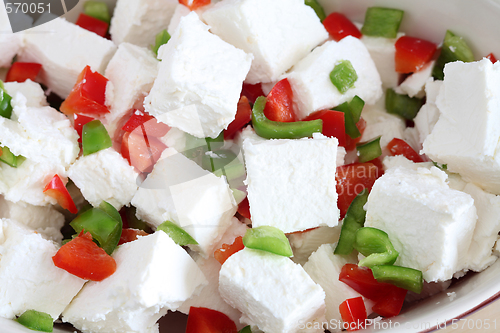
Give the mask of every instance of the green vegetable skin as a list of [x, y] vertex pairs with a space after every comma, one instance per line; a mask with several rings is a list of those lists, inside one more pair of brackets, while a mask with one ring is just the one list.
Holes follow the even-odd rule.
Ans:
[[449, 62], [453, 62], [459, 60], [465, 62], [470, 62], [474, 61], [474, 56], [470, 48], [465, 41], [461, 37], [456, 35], [448, 30], [446, 33], [441, 50], [441, 52], [433, 68], [432, 75], [435, 79], [440, 80], [444, 80], [444, 72], [443, 72], [445, 64]]
[[22, 315], [17, 318], [17, 321], [24, 326], [32, 330], [46, 332], [53, 332], [53, 320], [51, 316], [46, 313], [33, 310], [26, 310]]
[[158, 55], [158, 51], [161, 46], [165, 44], [169, 41], [171, 37], [167, 30], [163, 30], [157, 34], [155, 38], [155, 45], [151, 45], [151, 48], [153, 52], [154, 52], [156, 56]]
[[112, 146], [112, 142], [110, 137], [107, 131], [102, 123], [98, 120], [93, 120], [83, 126], [82, 133], [82, 148], [84, 156], [94, 153]]
[[313, 9], [320, 20], [321, 22], [327, 17], [323, 8], [317, 1], [318, 0], [305, 0], [305, 4], [309, 6]]
[[238, 333], [252, 333], [251, 328], [250, 326], [245, 326], [245, 327], [241, 329]]
[[286, 122], [278, 122], [269, 120], [264, 114], [264, 110], [266, 102], [266, 98], [260, 95], [255, 102], [252, 111], [252, 122], [255, 132], [260, 136], [267, 139], [294, 139], [306, 137], [311, 137], [313, 133], [321, 133], [323, 124], [321, 119], [309, 121]]
[[354, 248], [366, 257], [359, 262], [359, 266], [371, 267], [375, 265], [393, 265], [399, 254], [394, 248], [387, 234], [383, 231], [375, 228], [368, 227], [364, 227], [357, 230], [355, 236]]
[[369, 36], [392, 38], [396, 38], [404, 13], [404, 11], [396, 9], [379, 7], [371, 7], [366, 10], [364, 25], [361, 30], [361, 34]]
[[349, 60], [343, 60], [336, 64], [334, 68], [330, 73], [330, 79], [332, 83], [339, 91], [339, 92], [343, 94], [353, 87], [358, 78], [357, 74], [352, 64]]
[[371, 267], [372, 272], [375, 279], [380, 282], [385, 282], [390, 283], [398, 287], [412, 291], [419, 294], [422, 290], [423, 284], [423, 276], [421, 271], [410, 268], [390, 265], [380, 265]]
[[110, 24], [111, 19], [108, 8], [106, 4], [106, 3], [99, 1], [88, 1], [84, 3], [84, 13], [95, 18]]
[[248, 229], [245, 234], [243, 238], [243, 242], [244, 246], [248, 248], [261, 250], [273, 253], [279, 255], [287, 257], [293, 256], [292, 250], [288, 240], [284, 233], [279, 229], [275, 227], [269, 226], [259, 226], [259, 227]]
[[2, 145], [1, 150], [2, 148], [2, 153], [0, 156], [0, 161], [1, 161], [15, 168], [19, 166], [25, 159], [23, 156], [17, 156], [12, 153], [8, 147], [3, 147]]
[[333, 110], [341, 111], [346, 115], [344, 116], [345, 122], [345, 127], [346, 133], [353, 139], [357, 138], [362, 135], [356, 125], [356, 124], [360, 119], [361, 113], [365, 103], [360, 97], [356, 95], [350, 102], [346, 102], [333, 108]]
[[162, 231], [166, 233], [175, 243], [181, 246], [185, 246], [191, 244], [197, 245], [198, 243], [193, 237], [189, 235], [186, 231], [176, 224], [170, 221], [166, 221], [157, 227], [157, 231]]
[[10, 101], [11, 103], [11, 96], [4, 90], [3, 85], [3, 83], [0, 87], [0, 116], [4, 117], [5, 118], [10, 119], [12, 114], [12, 109], [13, 111]]
[[410, 120], [414, 119], [423, 104], [423, 99], [418, 98], [414, 97], [412, 98], [407, 95], [398, 94], [392, 89], [387, 89], [386, 93], [385, 104], [386, 109], [388, 113], [395, 114], [404, 118]]
[[370, 161], [380, 156], [381, 156], [382, 152], [380, 144], [380, 137], [377, 137], [377, 138], [369, 142], [361, 144], [356, 147], [358, 154], [358, 159], [360, 163], [362, 163]]

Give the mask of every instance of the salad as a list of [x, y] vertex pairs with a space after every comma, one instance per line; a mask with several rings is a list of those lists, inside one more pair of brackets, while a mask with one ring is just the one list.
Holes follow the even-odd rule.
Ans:
[[[441, 45], [400, 31], [406, 13], [398, 8], [368, 7], [363, 23], [354, 22], [322, 1], [274, 0], [173, 1], [169, 2], [118, 0], [113, 16], [104, 2], [87, 1], [75, 25], [59, 17], [22, 33], [1, 35], [0, 65], [6, 69], [0, 88], [0, 315], [35, 330], [52, 331], [53, 323], [64, 323], [84, 332], [159, 332], [158, 320], [170, 311], [188, 314], [186, 332], [318, 332], [360, 329], [399, 314], [403, 306], [440, 292], [469, 271], [481, 272], [498, 259], [497, 237], [500, 230], [500, 162], [496, 155], [500, 67], [492, 53], [475, 62], [469, 42], [453, 31], [444, 31]], [[5, 18], [0, 22], [3, 30], [10, 28]]]

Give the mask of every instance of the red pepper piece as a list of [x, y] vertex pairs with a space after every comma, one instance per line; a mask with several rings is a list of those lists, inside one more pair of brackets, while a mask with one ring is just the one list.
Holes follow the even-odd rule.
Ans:
[[437, 45], [426, 40], [407, 36], [402, 36], [395, 43], [396, 52], [395, 54], [396, 72], [401, 73], [409, 73], [416, 72], [427, 64], [432, 58], [437, 49]]
[[42, 68], [42, 65], [37, 63], [17, 62], [14, 62], [7, 73], [5, 82], [24, 82], [28, 79], [35, 81], [39, 73]]
[[191, 307], [189, 313], [186, 329], [185, 333], [238, 333], [235, 323], [226, 315], [218, 311], [206, 308]]
[[491, 53], [487, 55], [486, 58], [490, 60], [492, 63], [496, 63], [497, 61], [497, 60], [493, 53]]
[[265, 96], [264, 92], [263, 92], [261, 83], [255, 84], [253, 84], [243, 83], [241, 95], [239, 96], [246, 96], [251, 104], [255, 103], [255, 100], [260, 96]]
[[362, 35], [360, 31], [346, 16], [342, 14], [337, 12], [333, 12], [325, 18], [323, 22], [324, 28], [328, 31], [330, 35], [335, 41], [339, 41], [345, 37], [350, 35], [359, 39]]
[[59, 176], [56, 174], [46, 186], [43, 192], [47, 195], [56, 199], [59, 205], [63, 208], [68, 210], [71, 214], [76, 214], [78, 211], [74, 202], [66, 187]]
[[127, 132], [133, 132], [136, 128], [140, 126], [144, 126], [144, 129], [147, 135], [159, 138], [165, 136], [170, 129], [169, 126], [163, 123], [157, 121], [155, 117], [141, 112], [136, 110], [121, 129]]
[[238, 206], [238, 213], [244, 217], [248, 219], [251, 219], [250, 209], [249, 204], [248, 197], [246, 197]]
[[266, 106], [265, 104], [264, 113], [269, 120], [281, 122], [292, 122], [296, 120], [295, 115], [293, 109], [293, 92], [289, 82], [286, 78], [276, 83], [270, 92], [267, 97]]
[[362, 297], [358, 297], [352, 298], [346, 300], [340, 304], [339, 309], [343, 322], [343, 328], [347, 328], [348, 331], [355, 331], [363, 328], [367, 318], [366, 308]]
[[83, 126], [87, 123], [95, 119], [95, 118], [88, 116], [80, 114], [75, 113], [74, 116], [74, 127], [77, 132], [79, 136], [78, 142], [81, 143], [82, 143], [82, 136]]
[[119, 245], [136, 240], [140, 236], [145, 236], [149, 235], [145, 231], [136, 229], [128, 228], [123, 228], [122, 231], [118, 245]]
[[236, 238], [232, 244], [223, 244], [222, 247], [214, 252], [214, 258], [222, 265], [230, 256], [244, 248], [244, 245], [242, 240], [242, 236], [240, 236]]
[[344, 112], [332, 110], [321, 110], [313, 113], [306, 117], [304, 121], [319, 119], [323, 120], [322, 134], [329, 137], [336, 137], [339, 142], [339, 146], [345, 147], [346, 143], [345, 121], [344, 119], [345, 115]]
[[179, 3], [184, 5], [188, 7], [191, 11], [195, 10], [203, 6], [207, 5], [211, 3], [211, 0], [179, 0]]
[[126, 132], [122, 139], [121, 152], [122, 156], [128, 160], [130, 164], [141, 172], [151, 172], [155, 163], [157, 162], [166, 146], [161, 141], [154, 137], [145, 135], [139, 131], [135, 130], [132, 133]]
[[421, 156], [407, 143], [403, 140], [396, 138], [395, 138], [389, 142], [387, 146], [392, 156], [402, 155], [408, 159], [416, 163], [423, 162], [423, 160]]
[[252, 112], [250, 104], [246, 96], [241, 96], [237, 106], [237, 112], [233, 121], [229, 124], [227, 128], [224, 132], [224, 139], [227, 140], [232, 139], [237, 132], [244, 126], [251, 121], [251, 112]]
[[76, 25], [80, 26], [80, 27], [89, 31], [93, 32], [102, 37], [105, 37], [107, 33], [109, 26], [109, 24], [105, 22], [91, 16], [81, 13], [78, 18], [76, 22]]

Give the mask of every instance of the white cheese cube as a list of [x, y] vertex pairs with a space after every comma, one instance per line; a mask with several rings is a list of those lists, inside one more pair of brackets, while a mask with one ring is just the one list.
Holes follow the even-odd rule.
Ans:
[[18, 99], [16, 97], [17, 93], [21, 93], [26, 99], [26, 106], [31, 107], [42, 107], [48, 105], [45, 94], [43, 90], [39, 84], [28, 79], [26, 81], [21, 83], [17, 82], [8, 82], [4, 83], [5, 91], [14, 99]]
[[450, 279], [454, 273], [462, 269], [471, 241], [477, 218], [474, 201], [470, 195], [456, 190], [450, 189], [446, 182], [447, 174], [435, 167], [427, 168], [416, 168], [396, 167], [388, 170], [375, 183], [370, 193], [365, 207], [366, 213], [366, 219], [365, 226], [378, 228], [386, 232], [399, 255], [396, 264], [421, 270], [426, 282], [443, 281]]
[[338, 225], [339, 211], [337, 204], [337, 196], [335, 178], [338, 142], [337, 138], [319, 138], [315, 139], [285, 140], [287, 139], [259, 141], [245, 140], [243, 146], [247, 174], [248, 196], [253, 226], [270, 225], [278, 228], [287, 233], [322, 226], [332, 227]]
[[20, 49], [22, 45], [22, 39], [20, 34], [14, 33], [12, 31], [11, 25], [3, 4], [1, 5], [0, 12], [0, 50], [3, 50], [0, 53], [0, 67], [10, 67], [11, 64], [14, 57]]
[[311, 322], [324, 316], [325, 308], [325, 294], [321, 287], [313, 281], [300, 265], [294, 263], [288, 258], [267, 252], [245, 248], [229, 257], [221, 268], [219, 278], [219, 290], [223, 299], [229, 304], [243, 313], [242, 321], [247, 323], [257, 325], [263, 332], [284, 333], [290, 333], [297, 332], [301, 323]]
[[306, 55], [315, 47], [328, 39], [328, 34], [313, 10], [301, 0], [276, 0], [272, 1], [264, 0], [230, 0], [220, 2], [203, 14], [203, 18], [211, 27], [211, 31], [229, 43], [249, 53], [253, 54], [254, 60], [245, 82], [253, 83], [277, 81], [281, 75]]
[[[367, 49], [359, 39], [349, 36], [338, 42], [329, 41], [314, 50], [306, 57], [293, 66], [290, 72], [285, 75], [292, 87], [295, 110], [299, 119], [304, 118], [315, 111], [330, 108], [351, 100], [356, 94], [368, 104], [374, 104], [382, 95], [382, 91], [380, 77]], [[331, 83], [330, 74], [338, 62], [343, 60], [350, 61], [358, 77], [353, 86], [343, 94]]]
[[170, 20], [178, 3], [178, 0], [117, 0], [114, 12], [110, 27], [110, 32], [113, 42], [118, 45], [124, 42], [130, 43], [145, 47], [155, 44], [155, 36], [161, 31], [167, 28]]
[[42, 69], [40, 75], [42, 82], [62, 98], [66, 98], [75, 84], [81, 71], [88, 65], [95, 71], [103, 73], [106, 66], [116, 50], [116, 46], [110, 41], [61, 18], [57, 18], [42, 25], [26, 30], [23, 34], [24, 46], [18, 57], [18, 61], [27, 62], [34, 62], [42, 64]]
[[426, 102], [421, 108], [413, 120], [415, 125], [414, 127], [418, 134], [418, 141], [421, 147], [427, 136], [432, 132], [432, 131], [439, 118], [439, 110], [436, 105], [436, 100], [443, 82], [444, 81], [438, 80], [434, 81], [433, 79], [429, 79], [425, 84]]
[[117, 269], [110, 277], [98, 282], [88, 282], [63, 313], [63, 321], [72, 323], [76, 328], [86, 332], [126, 332], [149, 333], [158, 332], [156, 321], [170, 310], [174, 311], [186, 300], [208, 283], [203, 274], [190, 256], [165, 233], [161, 231], [119, 246], [112, 255], [116, 262]]
[[303, 265], [307, 262], [311, 254], [324, 244], [333, 243], [338, 241], [341, 229], [340, 225], [333, 227], [326, 227], [324, 226], [301, 232], [286, 234], [293, 252], [293, 256], [291, 259], [296, 263]]
[[160, 64], [158, 76], [149, 95], [145, 99], [144, 106], [146, 111], [171, 127], [175, 127], [199, 138], [210, 137], [214, 138], [234, 120], [241, 90], [242, 83], [247, 74], [253, 57], [225, 42], [208, 31], [210, 27], [201, 22], [196, 13], [193, 12], [182, 18], [178, 27], [169, 42], [160, 48], [159, 53]]
[[188, 15], [191, 11], [189, 8], [179, 3], [178, 3], [171, 18], [167, 31], [172, 36], [180, 22], [181, 18]]
[[0, 316], [6, 318], [14, 318], [31, 309], [47, 313], [56, 320], [72, 299], [80, 290], [86, 281], [75, 276], [55, 266], [52, 260], [58, 249], [55, 243], [45, 239], [39, 234], [13, 220], [5, 219], [0, 219], [0, 292], [2, 296], [0, 300]]
[[156, 164], [152, 172], [142, 184], [131, 202], [137, 209], [137, 216], [141, 219], [156, 227], [167, 220], [177, 223], [195, 239], [199, 244], [190, 246], [193, 250], [200, 251], [204, 258], [212, 254], [216, 246], [231, 223], [231, 219], [236, 211], [237, 207], [226, 180], [218, 177], [203, 169], [194, 162], [171, 148], [167, 148], [163, 153], [160, 159]]
[[432, 131], [427, 137], [423, 145], [423, 152], [436, 162], [447, 164], [449, 171], [459, 173], [466, 181], [475, 183], [490, 192], [500, 194], [500, 155], [497, 148], [500, 137], [500, 109], [500, 63], [492, 64], [487, 58], [477, 62], [467, 63], [460, 62], [448, 63], [445, 67], [445, 79], [437, 99], [437, 106], [440, 112], [439, 119]]
[[110, 113], [105, 115], [105, 124], [112, 139], [119, 121], [133, 108], [135, 104], [142, 105], [144, 97], [148, 94], [152, 87], [158, 71], [158, 62], [153, 54], [150, 50], [128, 43], [122, 43], [110, 61], [105, 72], [105, 76], [109, 79], [113, 86], [113, 97], [110, 103]]
[[415, 97], [421, 98], [425, 96], [424, 91], [425, 86], [429, 79], [432, 80], [432, 70], [434, 66], [434, 61], [431, 61], [420, 70], [410, 75], [396, 88], [396, 92], [401, 94], [405, 94], [411, 97], [417, 96]]

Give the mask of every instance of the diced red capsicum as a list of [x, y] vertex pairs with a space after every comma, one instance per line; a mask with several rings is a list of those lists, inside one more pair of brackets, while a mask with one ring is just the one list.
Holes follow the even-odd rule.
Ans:
[[73, 214], [77, 214], [78, 210], [66, 187], [57, 173], [45, 187], [43, 192], [47, 195], [56, 199], [58, 203], [62, 208], [66, 209]]
[[237, 132], [245, 125], [251, 121], [251, 116], [252, 110], [248, 98], [245, 96], [241, 96], [237, 106], [237, 112], [233, 121], [229, 124], [227, 128], [224, 132], [224, 139], [227, 140], [232, 139]]
[[107, 33], [109, 26], [109, 24], [103, 21], [83, 13], [81, 13], [78, 18], [75, 24], [86, 30], [93, 32], [102, 37], [105, 37]]
[[367, 318], [366, 308], [362, 297], [357, 297], [355, 298], [351, 298], [346, 300], [340, 304], [339, 309], [342, 319], [344, 323], [342, 328], [347, 328], [348, 331], [355, 331], [363, 328]]
[[265, 96], [264, 92], [263, 92], [261, 83], [255, 84], [253, 84], [243, 83], [241, 95], [239, 96], [246, 96], [251, 104], [255, 103], [255, 100], [260, 96]]
[[223, 244], [222, 247], [214, 252], [214, 258], [222, 265], [230, 256], [244, 248], [243, 239], [242, 241], [242, 236], [240, 236], [236, 238], [232, 244]]
[[122, 156], [128, 160], [130, 164], [136, 168], [141, 172], [151, 172], [154, 165], [157, 162], [166, 146], [157, 138], [143, 134], [142, 131], [135, 130], [131, 133], [127, 132], [124, 135], [122, 140], [121, 151]]
[[401, 73], [410, 73], [415, 72], [422, 68], [432, 59], [437, 47], [434, 43], [418, 38], [406, 36], [402, 36], [395, 43], [396, 52], [395, 54], [396, 72]]
[[333, 12], [324, 19], [323, 24], [330, 35], [335, 41], [339, 41], [345, 37], [350, 35], [359, 39], [362, 35], [360, 31], [346, 16], [342, 14], [337, 12]]
[[267, 118], [272, 121], [283, 122], [292, 122], [296, 120], [295, 115], [293, 109], [293, 92], [289, 82], [286, 78], [276, 83], [270, 92], [267, 97], [266, 104], [264, 109], [264, 113]]
[[238, 333], [235, 323], [226, 315], [218, 311], [206, 308], [198, 307], [191, 307], [189, 313], [186, 329], [185, 333]]
[[321, 110], [313, 113], [303, 119], [305, 121], [318, 119], [322, 119], [323, 123], [322, 134], [329, 137], [337, 137], [340, 146], [345, 147], [346, 145], [346, 136], [345, 127], [344, 112], [332, 110]]
[[191, 11], [195, 10], [203, 6], [207, 5], [211, 3], [211, 0], [179, 0], [179, 3], [184, 5], [188, 7]]
[[127, 132], [132, 132], [141, 125], [148, 137], [151, 136], [159, 138], [164, 136], [170, 130], [169, 126], [163, 123], [157, 121], [155, 117], [136, 110], [124, 125], [121, 129]]
[[486, 58], [490, 60], [492, 63], [496, 63], [497, 61], [497, 60], [493, 53], [491, 53], [487, 55]]
[[387, 147], [390, 152], [392, 156], [402, 155], [408, 159], [416, 163], [423, 162], [423, 160], [421, 156], [407, 143], [403, 140], [396, 138], [395, 138], [389, 142], [387, 146]]
[[122, 231], [118, 245], [119, 245], [136, 240], [137, 240], [139, 236], [145, 236], [149, 235], [145, 231], [137, 229], [127, 228], [123, 228]]
[[36, 63], [16, 62], [12, 64], [7, 74], [5, 82], [24, 82], [28, 79], [35, 81], [43, 65]]
[[238, 206], [238, 213], [244, 217], [250, 219], [251, 219], [250, 209], [249, 204], [248, 197], [246, 197]]
[[105, 93], [108, 80], [98, 72], [93, 72], [89, 66], [86, 66], [80, 74], [75, 85], [66, 100], [61, 105], [60, 110], [67, 115], [71, 115], [75, 113], [79, 113], [98, 116], [104, 114], [109, 113], [108, 109], [105, 105]]
[[94, 242], [93, 243], [91, 233], [82, 231], [79, 236], [63, 245], [52, 258], [54, 265], [64, 270], [85, 280], [100, 281], [112, 275], [116, 270], [116, 261]]
[[76, 113], [74, 115], [74, 127], [77, 132], [79, 136], [78, 142], [82, 144], [82, 134], [83, 126], [89, 122], [94, 120], [95, 118], [88, 116]]

